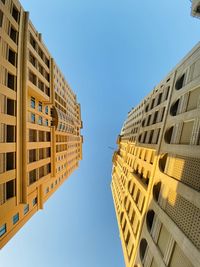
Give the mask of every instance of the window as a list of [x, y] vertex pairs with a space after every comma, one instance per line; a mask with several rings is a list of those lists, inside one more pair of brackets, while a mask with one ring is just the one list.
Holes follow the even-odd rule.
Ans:
[[47, 187], [46, 190], [46, 194], [49, 193], [49, 187]]
[[38, 107], [38, 111], [41, 112], [42, 112], [42, 104], [43, 103], [39, 102]]
[[29, 132], [29, 142], [37, 142], [37, 131], [35, 130], [30, 129]]
[[45, 114], [47, 114], [48, 116], [49, 110], [47, 105], [45, 108]]
[[29, 74], [29, 79], [35, 86], [36, 84], [36, 75], [30, 71]]
[[37, 177], [36, 169], [35, 169], [29, 172], [29, 185], [33, 184], [35, 181], [36, 183]]
[[190, 140], [192, 136], [194, 121], [187, 121], [189, 122], [184, 122], [183, 124], [182, 131], [181, 135], [180, 144], [190, 144]]
[[11, 26], [10, 30], [10, 34], [9, 35], [12, 40], [17, 44], [17, 38], [18, 40], [17, 36], [18, 37], [17, 31]]
[[16, 87], [15, 80], [15, 76], [12, 74], [8, 72], [7, 77], [7, 87], [15, 91]]
[[19, 220], [19, 213], [18, 213], [14, 215], [13, 218], [13, 224], [16, 224]]
[[25, 204], [24, 211], [24, 215], [28, 213], [29, 211], [29, 204], [27, 204], [26, 206]]
[[50, 132], [46, 132], [46, 140], [48, 143], [51, 139], [51, 133]]
[[155, 99], [153, 99], [151, 105], [151, 109], [153, 109], [155, 101]]
[[16, 66], [16, 53], [12, 50], [9, 48], [8, 55], [8, 60], [12, 65]]
[[34, 123], [35, 123], [35, 114], [31, 113], [31, 122]]
[[51, 166], [50, 162], [47, 166], [46, 164], [47, 168], [47, 173], [48, 175], [51, 171]]
[[52, 190], [54, 186], [52, 182], [51, 187]]
[[44, 83], [40, 80], [38, 78], [38, 88], [42, 91], [44, 91]]
[[44, 73], [44, 69], [41, 64], [38, 64], [38, 68], [39, 72], [43, 75]]
[[19, 20], [19, 16], [20, 14], [17, 8], [13, 5], [12, 14], [12, 15], [16, 22], [20, 21]]
[[15, 116], [15, 101], [11, 99], [7, 98], [7, 114], [13, 116]]
[[33, 150], [29, 150], [29, 163], [35, 162], [36, 160], [36, 149], [31, 149]]
[[176, 82], [175, 87], [176, 90], [180, 90], [184, 85], [184, 81], [185, 75], [184, 73], [182, 76], [178, 78]]
[[12, 170], [15, 169], [15, 152], [8, 152], [10, 153], [6, 153], [6, 171]]
[[142, 239], [140, 242], [139, 253], [140, 251], [140, 258], [142, 262], [143, 262], [147, 248], [148, 245], [146, 239]]
[[50, 96], [50, 91], [49, 87], [45, 86], [45, 94], [49, 96]]
[[34, 67], [36, 67], [36, 58], [31, 54], [33, 53], [29, 53], [29, 60]]
[[15, 142], [15, 126], [10, 125], [6, 125], [8, 126], [5, 128], [7, 128], [6, 137], [6, 142], [9, 143]]
[[48, 119], [45, 120], [45, 125], [48, 126]]
[[1, 226], [0, 229], [0, 237], [3, 236], [6, 232], [6, 224], [5, 224]]
[[43, 131], [39, 131], [39, 142], [44, 142], [45, 140], [45, 132]]
[[42, 48], [38, 48], [38, 52], [39, 56], [43, 59], [43, 57], [44, 55], [42, 50], [40, 49]]
[[35, 197], [32, 202], [32, 203], [34, 207], [37, 203], [37, 197]]
[[36, 42], [33, 36], [32, 35], [31, 33], [30, 35], [30, 43], [35, 50], [36, 50]]
[[8, 181], [6, 184], [6, 200], [7, 200], [15, 196], [15, 180], [10, 180], [12, 181]]
[[51, 148], [49, 147], [50, 148], [46, 148], [46, 156], [47, 158], [51, 156]]
[[39, 168], [39, 178], [43, 178], [41, 177], [45, 176], [44, 171], [44, 166], [43, 166]]
[[41, 125], [42, 125], [42, 123], [43, 121], [41, 116], [39, 116], [38, 120], [38, 124]]
[[154, 124], [157, 122], [158, 112], [157, 110], [154, 114], [153, 123]]
[[170, 127], [170, 128], [166, 130], [164, 137], [165, 142], [169, 144], [171, 143], [173, 134], [174, 126]]
[[31, 97], [31, 108], [35, 109], [35, 98], [33, 97]]
[[47, 66], [48, 68], [49, 66], [49, 61], [47, 57], [45, 57], [45, 63]]
[[138, 189], [135, 201], [136, 204], [138, 204], [140, 195], [140, 190]]
[[3, 13], [0, 9], [0, 27], [2, 27], [3, 23]]
[[161, 102], [162, 97], [162, 93], [160, 93], [158, 97], [158, 101], [157, 104], [158, 106]]
[[49, 81], [49, 75], [45, 70], [45, 72], [44, 76], [47, 81]]

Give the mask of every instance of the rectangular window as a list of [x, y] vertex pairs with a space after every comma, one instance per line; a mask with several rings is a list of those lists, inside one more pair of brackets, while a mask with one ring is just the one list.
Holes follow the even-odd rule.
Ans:
[[33, 184], [35, 181], [36, 183], [37, 177], [36, 169], [35, 169], [29, 172], [29, 185]]
[[44, 91], [44, 83], [40, 80], [38, 78], [38, 88], [42, 91]]
[[46, 141], [49, 142], [51, 141], [51, 133], [50, 132], [46, 132]]
[[41, 64], [38, 64], [38, 69], [41, 74], [44, 75], [44, 69]]
[[36, 46], [37, 46], [36, 42], [33, 36], [32, 35], [31, 33], [30, 35], [30, 43], [35, 50], [36, 50]]
[[10, 125], [6, 125], [8, 126], [5, 128], [7, 128], [6, 135], [6, 142], [9, 143], [15, 142], [15, 126]]
[[8, 72], [7, 77], [7, 87], [15, 91], [16, 89], [16, 82], [15, 84], [16, 77], [12, 74]]
[[39, 142], [44, 142], [45, 140], [45, 132], [43, 131], [39, 131]]
[[151, 109], [155, 108], [154, 107], [155, 99], [153, 99], [151, 105]]
[[45, 70], [45, 72], [44, 76], [47, 81], [49, 82], [49, 75]]
[[35, 114], [31, 113], [31, 123], [35, 123]]
[[7, 114], [13, 116], [15, 116], [15, 112], [16, 114], [15, 109], [15, 101], [11, 99], [7, 98]]
[[45, 126], [48, 126], [48, 119], [46, 119], [45, 122]]
[[35, 98], [33, 97], [31, 97], [31, 108], [35, 109]]
[[29, 74], [29, 79], [35, 86], [37, 82], [37, 80], [36, 75], [30, 71]]
[[38, 111], [41, 112], [42, 112], [42, 104], [43, 103], [39, 102], [38, 107]]
[[12, 170], [15, 169], [15, 152], [10, 152], [6, 153], [6, 171]]
[[169, 91], [170, 87], [169, 86], [165, 89], [166, 97], [165, 95], [165, 100], [167, 100], [169, 95]]
[[0, 237], [3, 236], [6, 232], [6, 224], [5, 224], [1, 226], [0, 229]]
[[45, 149], [41, 148], [39, 150], [39, 160], [44, 159], [44, 150]]
[[12, 65], [16, 66], [16, 60], [17, 56], [16, 58], [16, 53], [11, 49], [9, 47], [8, 56], [8, 60]]
[[0, 27], [2, 27], [3, 23], [3, 13], [0, 9]]
[[54, 186], [52, 182], [51, 187], [52, 190]]
[[30, 129], [29, 132], [29, 142], [37, 142], [37, 131], [35, 130]]
[[10, 34], [9, 35], [12, 40], [17, 44], [18, 40], [18, 34], [16, 30], [11, 26], [10, 30]]
[[39, 56], [43, 59], [43, 57], [44, 55], [42, 50], [40, 49], [42, 48], [38, 48], [38, 52]]
[[45, 114], [48, 115], [49, 111], [48, 106], [46, 106], [45, 109]]
[[41, 125], [42, 125], [43, 120], [41, 116], [39, 116], [38, 120], [38, 124]]
[[49, 87], [45, 86], [45, 94], [49, 96], [50, 96], [50, 91]]
[[33, 150], [29, 150], [29, 163], [35, 162], [36, 160], [36, 149], [31, 149]]
[[51, 171], [51, 166], [50, 162], [47, 166], [46, 164], [47, 169], [47, 173], [48, 175]]
[[43, 166], [39, 168], [39, 178], [41, 178], [45, 176], [44, 171], [44, 166]]
[[49, 187], [47, 187], [46, 190], [46, 194], [49, 193]]
[[190, 143], [191, 138], [192, 136], [194, 121], [190, 121], [188, 122], [184, 122], [183, 124], [181, 136], [180, 143], [181, 144], [189, 145]]
[[49, 147], [50, 148], [46, 148], [46, 156], [47, 158], [51, 156], [51, 148]]
[[14, 197], [15, 195], [15, 180], [12, 180], [6, 183], [6, 200], [7, 200]]
[[162, 93], [160, 93], [158, 97], [158, 101], [157, 104], [158, 106], [161, 102], [162, 97]]
[[19, 220], [19, 213], [18, 213], [14, 215], [13, 218], [13, 225], [17, 223]]
[[17, 7], [13, 5], [12, 14], [12, 16], [15, 20], [17, 23], [19, 20], [19, 16], [20, 14], [17, 8], [15, 8]]
[[49, 66], [49, 61], [47, 57], [45, 57], [45, 63], [47, 66], [48, 68]]
[[26, 215], [29, 211], [29, 204], [26, 204], [24, 208], [24, 215]]
[[36, 58], [31, 54], [33, 53], [29, 53], [29, 60], [34, 67], [36, 67]]
[[34, 207], [37, 203], [37, 197], [35, 197], [32, 202], [32, 203]]

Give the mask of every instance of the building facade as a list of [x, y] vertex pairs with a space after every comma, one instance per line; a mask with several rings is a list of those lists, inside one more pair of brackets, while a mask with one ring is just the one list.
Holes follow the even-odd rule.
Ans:
[[111, 187], [125, 262], [127, 267], [200, 267], [200, 136], [200, 42], [192, 50], [151, 92], [139, 105], [130, 111], [117, 140], [118, 149], [113, 156], [113, 163]]
[[83, 139], [80, 132], [82, 125], [80, 104], [78, 104], [77, 99], [43, 42], [41, 34], [37, 32], [29, 18], [29, 13], [24, 11], [18, 0], [0, 0], [0, 247], [1, 249], [34, 213], [43, 208], [44, 204], [48, 199], [62, 184], [78, 166], [79, 162], [82, 158], [82, 145]]

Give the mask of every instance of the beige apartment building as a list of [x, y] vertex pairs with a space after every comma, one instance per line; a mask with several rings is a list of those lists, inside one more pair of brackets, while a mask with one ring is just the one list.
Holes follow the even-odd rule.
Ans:
[[0, 248], [2, 248], [33, 214], [43, 207], [46, 201], [62, 184], [78, 166], [82, 156], [82, 145], [83, 139], [80, 133], [82, 126], [80, 104], [78, 104], [77, 99], [43, 42], [41, 34], [36, 31], [29, 18], [29, 13], [25, 12], [17, 0], [0, 0]]
[[118, 150], [114, 153], [111, 186], [125, 262], [127, 267], [200, 267], [200, 261], [200, 42], [192, 50], [142, 101], [139, 105], [130, 111], [117, 140]]

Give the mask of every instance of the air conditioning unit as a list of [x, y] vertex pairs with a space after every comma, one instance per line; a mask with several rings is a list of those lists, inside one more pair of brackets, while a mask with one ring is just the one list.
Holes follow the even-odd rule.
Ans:
[[192, 0], [192, 7], [191, 14], [192, 16], [200, 18], [200, 0]]

